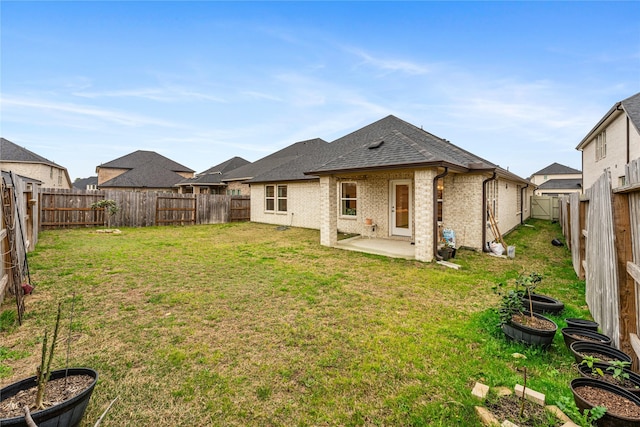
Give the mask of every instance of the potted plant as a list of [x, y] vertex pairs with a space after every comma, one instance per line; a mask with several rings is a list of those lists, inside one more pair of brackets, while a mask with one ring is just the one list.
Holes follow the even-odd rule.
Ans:
[[[551, 320], [540, 314], [525, 309], [523, 302], [522, 295], [519, 290], [510, 289], [505, 294], [499, 290], [504, 286], [501, 282], [497, 287], [499, 293], [502, 297], [501, 304], [498, 310], [500, 320], [499, 325], [507, 337], [515, 341], [546, 347], [550, 346], [557, 330], [557, 325]], [[520, 284], [524, 283], [531, 284], [527, 281], [520, 281]], [[528, 304], [531, 305], [530, 299]]]
[[449, 240], [445, 239], [444, 238], [441, 242], [440, 248], [438, 251], [439, 255], [442, 256], [443, 260], [449, 260], [449, 259], [454, 257], [455, 255], [455, 248], [453, 242]]
[[516, 285], [520, 288], [524, 288], [519, 290], [522, 296], [523, 302], [528, 305], [529, 311], [536, 313], [551, 313], [556, 314], [561, 312], [564, 308], [564, 304], [558, 300], [546, 295], [538, 294], [533, 292], [543, 278], [541, 274], [533, 272], [528, 275], [520, 274], [516, 280]]
[[586, 356], [592, 356], [597, 358], [601, 361], [607, 362], [613, 360], [617, 360], [631, 362], [631, 357], [625, 353], [611, 346], [593, 342], [581, 341], [576, 341], [571, 344], [569, 348], [575, 359], [579, 365]]
[[592, 356], [586, 356], [578, 366], [578, 370], [583, 377], [599, 379], [619, 386], [640, 397], [640, 375], [630, 370], [631, 363], [625, 361], [615, 360], [604, 363], [597, 358]]
[[68, 368], [51, 371], [51, 364], [55, 350], [58, 334], [61, 312], [61, 304], [59, 304], [51, 346], [47, 350], [48, 334], [46, 330], [43, 338], [41, 362], [37, 368], [35, 376], [10, 384], [0, 390], [0, 404], [4, 418], [0, 419], [0, 426], [32, 426], [31, 422], [41, 427], [55, 426], [60, 427], [68, 426], [73, 427], [79, 425], [85, 411], [98, 378], [98, 374], [95, 370], [88, 368]]
[[595, 407], [600, 406], [606, 408], [605, 414], [596, 423], [597, 426], [604, 427], [640, 427], [640, 398], [632, 393], [622, 388], [610, 383], [596, 379], [582, 377], [571, 380], [570, 387], [573, 394], [575, 403], [580, 411], [590, 411]]

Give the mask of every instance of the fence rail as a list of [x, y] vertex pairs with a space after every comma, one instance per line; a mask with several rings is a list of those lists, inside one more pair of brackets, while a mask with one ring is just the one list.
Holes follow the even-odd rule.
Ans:
[[606, 172], [586, 191], [584, 196], [573, 194], [560, 200], [560, 219], [564, 235], [571, 250], [574, 270], [579, 277], [586, 280], [586, 300], [592, 315], [596, 321], [600, 323], [603, 332], [612, 338], [614, 344], [626, 352], [635, 356], [634, 365], [638, 366], [640, 318], [638, 311], [640, 304], [640, 158], [626, 165], [626, 174], [629, 184], [623, 187], [612, 189], [610, 177]]
[[[67, 228], [97, 226], [120, 227], [141, 227], [157, 225], [180, 224], [184, 225], [197, 224], [210, 224], [249, 220], [250, 200], [248, 196], [238, 196], [152, 192], [133, 192], [114, 190], [47, 190], [40, 191], [40, 229]], [[110, 216], [102, 209], [93, 209], [91, 205], [100, 200], [114, 200], [118, 208], [117, 214]]]

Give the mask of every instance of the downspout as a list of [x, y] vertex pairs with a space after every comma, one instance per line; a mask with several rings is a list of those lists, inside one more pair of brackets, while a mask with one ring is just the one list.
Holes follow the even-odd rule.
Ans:
[[[626, 121], [626, 164], [630, 164], [630, 127], [629, 122], [630, 120], [628, 115], [627, 114]], [[627, 179], [628, 181], [628, 176]]]
[[444, 177], [448, 174], [448, 167], [444, 167], [444, 172], [435, 176], [433, 180], [433, 201], [432, 212], [434, 213], [433, 218], [433, 244], [434, 258], [438, 261], [443, 260], [443, 257], [438, 254], [437, 249], [438, 228], [437, 205], [438, 200], [437, 195], [437, 186], [438, 180]]
[[487, 196], [486, 185], [489, 181], [496, 180], [497, 173], [494, 169], [493, 174], [490, 178], [483, 180], [482, 187], [482, 205], [483, 203], [482, 210], [483, 214], [482, 215], [483, 221], [482, 230], [483, 252], [490, 252], [486, 245], [486, 235], [487, 213], [487, 199], [486, 201]]
[[527, 185], [522, 188], [521, 189], [521, 204], [520, 202], [521, 217], [520, 224], [523, 224], [524, 222], [524, 196], [529, 185], [528, 183]]

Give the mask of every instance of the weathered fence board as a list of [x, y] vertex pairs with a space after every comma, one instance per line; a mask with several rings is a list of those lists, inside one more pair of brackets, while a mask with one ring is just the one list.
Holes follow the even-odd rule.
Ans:
[[[586, 297], [589, 308], [594, 319], [600, 323], [602, 331], [611, 337], [615, 345], [633, 355], [636, 349], [640, 352], [640, 341], [637, 336], [640, 326], [640, 284], [638, 277], [640, 270], [640, 158], [626, 165], [627, 186], [612, 189], [609, 174], [605, 172], [583, 196], [573, 195], [561, 198], [561, 204], [568, 205], [570, 223], [562, 228], [566, 236], [570, 236], [573, 265], [577, 275], [586, 279]], [[633, 363], [638, 366], [637, 354]]]
[[[249, 197], [245, 196], [212, 195], [206, 194], [186, 194], [155, 192], [136, 192], [113, 190], [46, 190], [40, 194], [41, 229], [98, 226], [121, 227], [140, 227], [173, 224], [211, 224], [249, 220]], [[91, 209], [91, 204], [104, 199], [115, 201], [119, 211], [110, 218], [103, 209]], [[238, 206], [242, 207], [241, 216], [234, 213]]]

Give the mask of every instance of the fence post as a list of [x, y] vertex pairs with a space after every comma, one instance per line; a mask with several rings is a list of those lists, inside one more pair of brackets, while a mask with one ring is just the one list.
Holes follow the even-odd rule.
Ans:
[[579, 255], [579, 272], [578, 276], [580, 280], [585, 280], [586, 276], [585, 270], [586, 250], [586, 224], [587, 200], [579, 200], [579, 219], [578, 217], [579, 224], [579, 249], [578, 247]]
[[629, 199], [628, 194], [622, 193], [614, 193], [612, 202], [614, 227], [615, 233], [615, 242], [617, 262], [616, 267], [618, 271], [619, 318], [620, 338], [620, 349], [632, 356], [633, 364], [637, 370], [638, 364], [638, 360], [632, 348], [630, 338], [631, 333], [636, 334], [636, 315], [635, 284], [633, 279], [627, 272], [627, 262], [633, 262], [632, 245], [632, 233], [630, 220]]

